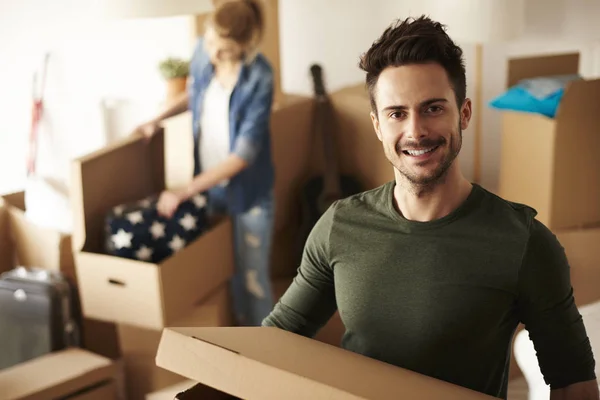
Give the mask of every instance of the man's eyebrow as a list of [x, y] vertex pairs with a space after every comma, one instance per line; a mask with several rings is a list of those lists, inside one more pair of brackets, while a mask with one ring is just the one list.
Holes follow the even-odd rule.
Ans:
[[[420, 107], [423, 107], [428, 106], [432, 104], [441, 102], [442, 103], [447, 103], [448, 101], [447, 99], [443, 98], [432, 98], [424, 101], [420, 103]], [[404, 105], [391, 105], [386, 107], [381, 111], [402, 111], [408, 109], [408, 107]]]

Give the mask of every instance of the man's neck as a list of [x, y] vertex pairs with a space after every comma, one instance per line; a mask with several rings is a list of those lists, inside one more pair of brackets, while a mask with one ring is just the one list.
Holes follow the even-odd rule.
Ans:
[[405, 218], [412, 221], [427, 222], [442, 218], [457, 209], [467, 198], [471, 192], [472, 186], [470, 182], [457, 170], [449, 170], [447, 175], [438, 182], [432, 185], [426, 186], [417, 186], [409, 182], [396, 171], [396, 184], [394, 190], [394, 194], [395, 206], [398, 212]]

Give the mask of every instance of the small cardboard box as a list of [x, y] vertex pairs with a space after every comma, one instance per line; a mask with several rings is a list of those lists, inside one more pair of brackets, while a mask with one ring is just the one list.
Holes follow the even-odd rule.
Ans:
[[103, 254], [104, 216], [115, 205], [137, 201], [148, 196], [159, 193], [165, 188], [164, 133], [160, 132], [147, 143], [141, 138], [128, 137], [108, 147], [73, 161], [73, 193], [74, 222], [73, 247], [84, 315], [92, 318], [153, 329], [160, 329], [173, 321], [186, 315], [213, 291], [228, 281], [233, 272], [232, 228], [231, 219], [225, 219], [177, 253], [158, 264], [126, 259]]
[[481, 400], [494, 398], [477, 392], [407, 370], [370, 358], [276, 328], [254, 327], [231, 327], [227, 328], [166, 328], [163, 332], [156, 359], [157, 365], [191, 379], [237, 397], [250, 400], [289, 399], [329, 399], [333, 400], [364, 399], [412, 399]]
[[[508, 200], [526, 204], [538, 210], [538, 219], [552, 229], [560, 229], [584, 226], [600, 222], [600, 185], [593, 184], [600, 181], [600, 158], [596, 153], [600, 145], [600, 114], [597, 109], [600, 102], [600, 79], [575, 81], [568, 84], [554, 119], [539, 114], [520, 112], [502, 112], [502, 142], [499, 187], [499, 195]], [[526, 78], [578, 73], [579, 53], [513, 59], [508, 62], [508, 83], [509, 87]]]
[[36, 400], [55, 399], [100, 400], [117, 400], [117, 367], [108, 359], [83, 350], [73, 348], [48, 354], [10, 368], [0, 371], [0, 390], [2, 399], [9, 400]]

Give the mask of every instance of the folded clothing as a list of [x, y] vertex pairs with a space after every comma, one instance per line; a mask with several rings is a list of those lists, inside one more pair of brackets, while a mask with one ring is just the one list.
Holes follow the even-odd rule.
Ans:
[[159, 215], [157, 209], [157, 196], [152, 196], [133, 203], [119, 205], [115, 207], [105, 216], [105, 251], [110, 255], [154, 263], [159, 263], [176, 252], [182, 249], [208, 229], [207, 200], [206, 194], [198, 194], [190, 199], [180, 204], [172, 218], [168, 219]]
[[566, 87], [569, 82], [583, 78], [577, 74], [572, 75], [563, 75], [540, 77], [522, 80], [516, 85], [510, 88], [505, 92], [492, 100], [489, 104], [492, 108], [541, 114], [554, 119]]

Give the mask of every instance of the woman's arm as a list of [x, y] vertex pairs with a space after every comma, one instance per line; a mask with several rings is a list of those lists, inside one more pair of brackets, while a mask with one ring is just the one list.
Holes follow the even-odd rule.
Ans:
[[247, 162], [236, 154], [231, 154], [222, 162], [218, 165], [204, 172], [197, 176], [185, 187], [179, 192], [180, 200], [185, 201], [196, 194], [207, 190], [218, 184], [220, 182], [232, 178], [248, 166]]

